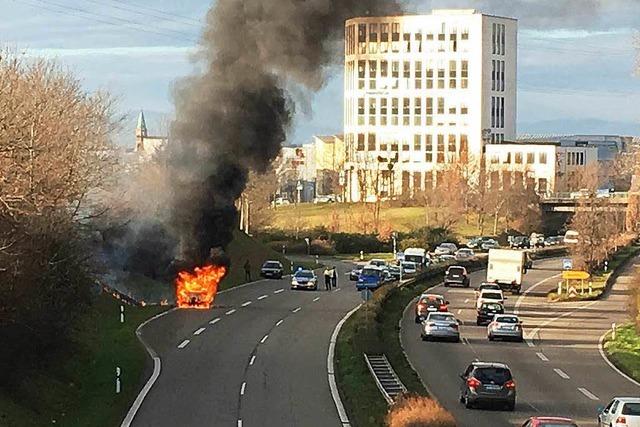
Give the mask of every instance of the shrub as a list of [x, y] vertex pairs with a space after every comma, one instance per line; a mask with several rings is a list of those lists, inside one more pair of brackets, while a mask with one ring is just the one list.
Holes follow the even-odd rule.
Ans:
[[400, 397], [396, 403], [391, 408], [386, 418], [386, 423], [388, 427], [455, 427], [456, 423], [452, 415], [438, 404], [436, 401], [426, 397], [410, 395]]
[[310, 246], [310, 253], [313, 255], [335, 255], [335, 250], [331, 241], [326, 240], [316, 239], [311, 241]]
[[430, 250], [444, 242], [459, 243], [457, 236], [448, 228], [440, 227], [432, 227], [426, 226], [414, 230], [408, 233], [403, 233], [400, 235], [401, 243], [401, 247], [421, 247]]
[[393, 249], [390, 243], [381, 242], [376, 235], [368, 234], [335, 233], [331, 236], [335, 244], [335, 250], [339, 253], [358, 253], [363, 250], [366, 253], [389, 252]]

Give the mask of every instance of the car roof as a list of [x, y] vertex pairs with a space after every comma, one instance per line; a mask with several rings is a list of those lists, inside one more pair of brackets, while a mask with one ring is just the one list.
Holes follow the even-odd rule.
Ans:
[[444, 299], [444, 296], [439, 294], [424, 293], [420, 295], [420, 299], [421, 298], [435, 297]]
[[496, 314], [496, 318], [499, 317], [512, 317], [519, 318], [519, 316], [515, 314], [509, 313], [503, 313], [501, 314]]
[[486, 289], [486, 288], [481, 290], [481, 294], [486, 293], [503, 293], [501, 289]]
[[638, 403], [640, 402], [640, 398], [638, 397], [615, 397], [614, 399], [624, 403]]
[[489, 362], [479, 361], [475, 361], [470, 364], [474, 366], [474, 367], [485, 368], [500, 368], [509, 369], [509, 368], [506, 364], [498, 362]]
[[543, 416], [541, 417], [532, 417], [531, 420], [544, 421], [559, 421], [572, 423], [574, 422], [572, 419], [563, 417]]
[[308, 269], [302, 269], [295, 272], [297, 273], [295, 274], [300, 273], [313, 273], [313, 271]]

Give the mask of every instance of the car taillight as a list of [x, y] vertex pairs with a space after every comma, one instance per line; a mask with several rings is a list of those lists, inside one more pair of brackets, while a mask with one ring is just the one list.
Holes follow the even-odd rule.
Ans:
[[427, 325], [427, 326], [432, 327], [436, 325], [436, 324], [432, 322], [428, 322]]
[[458, 329], [458, 327], [459, 327], [457, 323], [452, 323], [451, 322], [450, 327], [454, 329]]
[[510, 390], [515, 390], [516, 386], [515, 382], [512, 380], [508, 380], [504, 385], [504, 387]]
[[472, 377], [468, 379], [467, 380], [467, 385], [470, 389], [474, 389], [478, 388], [482, 384], [480, 381], [473, 377]]
[[441, 304], [439, 310], [442, 311], [447, 311], [448, 309], [447, 305], [445, 304]]
[[615, 424], [626, 424], [626, 417], [624, 416], [618, 416], [615, 422], [617, 423]]

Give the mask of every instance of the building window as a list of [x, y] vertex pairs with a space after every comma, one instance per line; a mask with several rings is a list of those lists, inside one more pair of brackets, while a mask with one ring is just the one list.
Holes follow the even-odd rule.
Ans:
[[501, 52], [504, 56], [506, 49], [505, 35], [506, 31], [506, 25], [502, 24], [501, 39], [501, 45], [502, 47]]
[[464, 89], [468, 88], [468, 76], [469, 72], [468, 67], [468, 61], [461, 61], [461, 88]]
[[410, 145], [408, 144], [403, 143], [402, 147], [402, 151], [410, 151]]
[[373, 60], [372, 60], [368, 62], [369, 68], [369, 88], [372, 89], [376, 89], [377, 73], [377, 61]]
[[445, 155], [445, 142], [444, 135], [437, 135], [437, 163], [444, 163]]
[[499, 162], [499, 155], [497, 154], [492, 154], [490, 159], [490, 163], [493, 164], [498, 164]]
[[454, 32], [450, 34], [450, 50], [453, 52], [457, 52], [457, 34]]
[[426, 171], [425, 174], [424, 178], [425, 184], [425, 190], [432, 190], [433, 188], [433, 172], [431, 171]]
[[454, 162], [456, 157], [457, 152], [456, 141], [456, 135], [451, 133], [448, 137], [448, 149], [447, 147], [448, 155], [448, 161], [450, 162]]
[[502, 97], [500, 99], [500, 128], [504, 128], [505, 126], [505, 99], [506, 98]]
[[494, 128], [495, 128], [495, 121], [496, 123], [495, 116], [496, 118], [495, 111], [496, 104], [495, 100], [495, 97], [491, 97], [491, 127]]
[[399, 125], [398, 124], [399, 110], [399, 102], [398, 98], [392, 98], [391, 117], [391, 124], [395, 126]]
[[419, 126], [420, 126], [422, 122], [421, 117], [422, 119], [422, 102], [421, 98], [414, 98], [414, 125]]
[[409, 61], [404, 61], [403, 66], [403, 79], [404, 79], [402, 87], [406, 89], [410, 88], [410, 80], [411, 76], [410, 63]]
[[515, 155], [515, 159], [514, 159], [516, 164], [522, 164], [523, 160], [523, 153], [521, 152], [516, 152]]
[[498, 24], [494, 23], [492, 25], [492, 53], [495, 54], [497, 53], [497, 25]]
[[429, 135], [425, 135], [425, 160], [428, 164], [433, 162], [433, 142], [432, 135], [428, 134]]
[[449, 66], [449, 79], [450, 77], [449, 84], [449, 88], [454, 89], [456, 88], [457, 70], [456, 65], [456, 61], [450, 61]]
[[541, 164], [547, 164], [547, 154], [542, 152], [540, 154], [539, 152], [538, 163]]
[[378, 24], [370, 24], [369, 29], [369, 54], [373, 54], [377, 53], [378, 41]]
[[420, 32], [418, 32], [414, 34], [415, 40], [414, 51], [415, 49], [418, 53], [422, 53], [422, 33]]
[[529, 152], [527, 153], [526, 162], [528, 164], [534, 164], [535, 162], [535, 157], [534, 153]]
[[386, 98], [381, 98], [380, 103], [380, 125], [385, 126], [387, 125], [388, 105], [388, 99]]
[[455, 115], [457, 113], [457, 109], [456, 106], [450, 106], [448, 112], [449, 110], [449, 114]]
[[365, 102], [364, 98], [358, 98], [358, 125], [363, 125], [365, 124], [365, 120], [364, 116], [365, 112]]
[[365, 79], [366, 75], [365, 73], [366, 61], [358, 61], [358, 89], [363, 90], [365, 87]]
[[421, 89], [422, 87], [422, 76], [423, 78], [422, 69], [422, 63], [421, 61], [417, 61], [416, 63], [415, 61], [415, 67], [414, 76], [415, 74], [414, 87], [416, 89]]
[[543, 194], [547, 193], [547, 179], [543, 178], [539, 178], [538, 181], [538, 192], [542, 194]]
[[468, 160], [468, 139], [467, 135], [462, 134], [461, 136], [460, 134], [460, 156], [461, 162], [466, 163]]
[[500, 89], [501, 91], [505, 91], [505, 61], [501, 61], [500, 80], [500, 85], [501, 85]]
[[444, 89], [445, 87], [445, 69], [443, 68], [438, 68], [438, 89]]
[[412, 34], [404, 32], [406, 33], [403, 33], [403, 52], [411, 52], [411, 35]]
[[403, 125], [406, 126], [410, 125], [410, 98], [403, 98]]
[[369, 125], [376, 125], [376, 115], [377, 111], [376, 98], [369, 98]]
[[389, 33], [389, 25], [390, 24], [384, 23], [380, 25], [381, 32], [380, 37], [381, 44], [380, 45], [380, 52], [383, 53], [387, 53], [388, 51]]
[[445, 114], [445, 102], [443, 97], [439, 97], [438, 99], [437, 97], [438, 105], [437, 110], [437, 114], [441, 115]]
[[462, 104], [460, 108], [460, 114], [463, 115], [467, 115], [468, 113], [468, 108], [466, 104]]
[[368, 139], [367, 150], [370, 151], [376, 151], [376, 141], [375, 134], [371, 133], [368, 134]]
[[358, 134], [358, 138], [357, 149], [359, 151], [364, 151], [365, 147], [365, 135], [363, 134]]
[[426, 83], [426, 87], [427, 89], [431, 89], [433, 88], [434, 72], [433, 68], [427, 68], [426, 75], [427, 78]]
[[469, 30], [467, 29], [463, 29], [461, 35], [461, 40], [468, 40], [469, 38]]
[[426, 125], [429, 126], [433, 124], [433, 98], [426, 98]]
[[511, 164], [511, 152], [507, 152], [503, 162], [505, 164]]
[[399, 27], [399, 23], [393, 23], [391, 24], [392, 28], [392, 52], [397, 53], [399, 52], [399, 44], [400, 38]]
[[417, 152], [421, 151], [421, 135], [417, 134], [415, 134], [414, 137], [414, 143], [413, 150]]
[[399, 74], [399, 62], [397, 61], [393, 61], [392, 64], [391, 76], [392, 78], [392, 86], [393, 90], [398, 88]]
[[427, 33], [426, 36], [426, 40], [433, 41], [434, 39], [434, 34], [432, 33]]
[[491, 75], [492, 81], [492, 90], [495, 91], [496, 89], [496, 60], [492, 60], [492, 71]]

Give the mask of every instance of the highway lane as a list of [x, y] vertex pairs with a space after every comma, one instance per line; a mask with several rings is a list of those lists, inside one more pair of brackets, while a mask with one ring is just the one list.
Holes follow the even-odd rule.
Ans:
[[132, 424], [136, 426], [253, 426], [289, 426], [339, 425], [339, 419], [331, 397], [326, 370], [327, 349], [332, 331], [343, 315], [361, 302], [351, 282], [345, 279], [349, 264], [339, 263], [341, 289], [337, 291], [290, 291], [290, 279], [268, 280], [219, 294], [212, 310], [177, 310], [146, 325], [142, 331], [144, 339], [157, 351], [162, 361], [162, 373], [140, 408]]
[[[556, 271], [530, 270], [523, 287], [524, 295], [520, 297], [508, 295], [507, 311], [518, 311], [525, 324], [525, 334], [532, 334], [527, 343], [489, 342], [486, 337], [486, 328], [475, 326], [474, 290], [438, 287], [433, 292], [444, 294], [451, 303], [449, 310], [465, 323], [461, 328], [463, 343], [423, 343], [419, 337], [419, 325], [415, 324], [411, 305], [403, 317], [401, 328], [401, 340], [409, 358], [428, 387], [439, 401], [452, 412], [461, 426], [505, 426], [520, 425], [527, 417], [538, 414], [571, 416], [582, 426], [595, 426], [596, 407], [604, 404], [614, 395], [626, 394], [638, 395], [638, 388], [620, 377], [600, 357], [597, 346], [599, 337], [606, 330], [612, 316], [620, 316], [621, 300], [611, 301], [553, 304], [546, 301], [546, 292], [557, 285]], [[518, 403], [514, 412], [495, 410], [467, 410], [458, 401], [459, 375], [473, 359], [505, 362], [511, 367], [518, 387]], [[536, 267], [561, 268], [558, 260], [537, 261]], [[472, 287], [478, 285], [484, 278], [484, 272], [472, 273]]]

